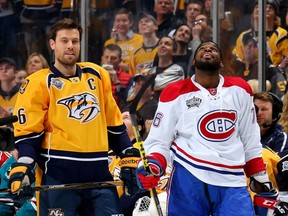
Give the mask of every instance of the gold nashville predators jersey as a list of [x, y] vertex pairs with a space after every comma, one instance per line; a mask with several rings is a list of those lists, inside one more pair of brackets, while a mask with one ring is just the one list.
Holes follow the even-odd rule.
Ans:
[[[105, 42], [104, 46], [106, 46], [110, 44], [116, 44], [121, 48], [122, 52], [122, 61], [123, 63], [128, 65], [129, 68], [130, 66], [133, 54], [137, 48], [141, 47], [143, 42], [143, 38], [142, 35], [135, 33], [132, 34], [134, 35], [130, 38], [125, 39], [127, 40], [120, 40], [113, 38], [109, 39]], [[129, 71], [130, 74], [133, 75], [132, 72]]]
[[[288, 37], [287, 32], [284, 28], [279, 27], [273, 30], [273, 32], [267, 40], [266, 54], [269, 56], [269, 59], [273, 65], [277, 67], [281, 62], [283, 57], [287, 56], [288, 54]], [[238, 58], [243, 61], [244, 61], [244, 48], [243, 39], [246, 35], [250, 35], [256, 39], [257, 39], [257, 37], [252, 29], [250, 29], [245, 31], [240, 34], [236, 41], [236, 44], [233, 50], [233, 54], [234, 54], [236, 58]]]
[[152, 68], [154, 59], [156, 55], [158, 50], [158, 46], [156, 45], [152, 47], [146, 47], [143, 43], [142, 47], [139, 48], [134, 52], [130, 66], [129, 73], [134, 75], [139, 73], [143, 70]]
[[[125, 130], [120, 111], [112, 95], [110, 79], [108, 72], [96, 64], [86, 62], [77, 64], [76, 76], [70, 77], [63, 76], [58, 69], [52, 66], [48, 69], [43, 69], [29, 76], [24, 82], [20, 88], [14, 111], [19, 120], [14, 125], [15, 142], [19, 152], [19, 157], [27, 156], [34, 159], [42, 170], [49, 173], [54, 177], [59, 179], [63, 182], [78, 182], [93, 181], [107, 179], [108, 167], [108, 137], [109, 131], [114, 134], [120, 134]], [[116, 148], [119, 152], [131, 145], [131, 143], [123, 144]]]

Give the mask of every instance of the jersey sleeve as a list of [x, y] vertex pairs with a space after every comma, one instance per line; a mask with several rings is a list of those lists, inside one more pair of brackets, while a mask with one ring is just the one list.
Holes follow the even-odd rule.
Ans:
[[[48, 109], [49, 99], [49, 95], [45, 77], [49, 69], [45, 69], [29, 76], [24, 82], [20, 88], [16, 103], [14, 109], [14, 115], [18, 115], [18, 122], [14, 123], [14, 131], [16, 148], [21, 149], [19, 152], [19, 158], [23, 156], [27, 156], [32, 158], [35, 160], [37, 156], [36, 149], [40, 147], [42, 139], [44, 128], [43, 119], [47, 118], [46, 114]], [[21, 142], [21, 145], [18, 144]], [[29, 110], [29, 112], [26, 111]]]
[[263, 162], [262, 155], [262, 145], [260, 141], [260, 129], [257, 123], [255, 109], [253, 101], [253, 96], [245, 91], [242, 91], [243, 95], [239, 95], [237, 96], [242, 97], [241, 102], [242, 100], [242, 107], [241, 112], [239, 118], [239, 134], [244, 145], [245, 159], [246, 164], [244, 167], [245, 172], [248, 177], [258, 172], [265, 170], [265, 166]]
[[166, 101], [162, 101], [161, 98], [162, 96], [165, 97], [165, 95], [170, 95], [173, 90], [169, 90], [172, 88], [162, 90], [164, 91], [161, 94], [159, 104], [158, 102], [158, 107], [156, 111], [152, 125], [148, 136], [144, 142], [144, 148], [148, 155], [154, 152], [161, 153], [165, 157], [167, 162], [169, 161], [170, 151], [170, 147], [175, 139], [177, 131], [176, 130], [176, 125], [179, 118], [179, 106], [177, 103], [177, 98], [173, 100]]

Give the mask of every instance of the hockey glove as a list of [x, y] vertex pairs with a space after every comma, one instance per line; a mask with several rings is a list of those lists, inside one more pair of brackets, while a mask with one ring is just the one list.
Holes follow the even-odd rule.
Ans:
[[11, 169], [9, 176], [9, 186], [11, 190], [11, 194], [13, 199], [17, 199], [22, 201], [30, 199], [33, 197], [34, 192], [31, 187], [31, 184], [33, 184], [35, 180], [34, 164], [17, 163], [13, 163], [15, 164], [12, 164]]
[[136, 170], [138, 161], [140, 157], [140, 155], [139, 150], [135, 148], [131, 148], [126, 150], [124, 156], [120, 162], [120, 166], [121, 170], [120, 174], [120, 178], [124, 183], [124, 191], [126, 195], [132, 195], [136, 194], [139, 189], [136, 178]]
[[269, 179], [266, 171], [262, 171], [260, 172], [259, 172], [250, 177], [250, 188], [253, 192], [257, 193], [268, 192], [272, 189], [272, 184]]
[[287, 155], [283, 157], [282, 157], [280, 161], [279, 161], [277, 165], [278, 177], [278, 182], [279, 190], [282, 191], [288, 191], [288, 155]]
[[273, 214], [273, 216], [288, 216], [288, 204], [287, 202], [283, 202], [279, 201], [275, 207]]
[[[256, 215], [261, 216], [271, 215], [274, 210], [275, 206], [276, 206], [277, 202], [278, 191], [276, 189], [272, 189], [268, 192], [263, 192], [259, 193], [254, 196], [254, 206]], [[268, 213], [270, 214], [267, 214]]]
[[140, 188], [147, 190], [148, 190], [157, 186], [160, 179], [160, 176], [164, 174], [167, 165], [166, 160], [163, 155], [162, 155], [158, 153], [153, 153], [147, 156], [148, 164], [149, 166], [147, 170], [144, 168], [144, 164], [141, 158], [140, 162], [139, 160], [137, 171], [136, 169], [137, 177], [137, 182]]

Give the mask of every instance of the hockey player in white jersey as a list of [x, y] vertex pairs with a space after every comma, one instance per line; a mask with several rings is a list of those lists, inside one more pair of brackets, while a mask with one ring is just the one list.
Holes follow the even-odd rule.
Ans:
[[163, 90], [150, 132], [144, 143], [145, 150], [147, 155], [150, 171], [146, 172], [140, 159], [137, 170], [138, 184], [145, 190], [156, 186], [160, 176], [164, 173], [169, 155], [171, 149], [174, 155], [173, 168], [169, 182], [168, 189], [167, 211], [169, 216], [183, 215], [190, 216], [198, 215], [205, 216], [211, 215], [216, 216], [250, 216], [255, 215], [252, 201], [248, 191], [245, 176], [250, 177], [251, 181], [250, 187], [257, 193], [269, 192], [272, 186], [268, 178], [262, 158], [262, 146], [260, 142], [260, 134], [256, 119], [251, 88], [243, 79], [235, 77], [222, 77], [218, 71], [223, 67], [221, 51], [215, 42], [204, 42], [197, 48], [193, 62], [195, 69], [195, 74], [192, 78], [170, 84]]

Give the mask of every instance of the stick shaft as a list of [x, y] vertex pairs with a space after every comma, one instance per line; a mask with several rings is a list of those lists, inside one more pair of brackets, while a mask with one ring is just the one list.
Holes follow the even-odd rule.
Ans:
[[[105, 187], [109, 187], [122, 186], [124, 185], [122, 181], [104, 181], [102, 182], [98, 182], [82, 183], [60, 184], [62, 185], [46, 185], [36, 186], [32, 187], [33, 190], [38, 191], [44, 191], [59, 190], [63, 190], [82, 189], [101, 188]], [[0, 188], [0, 193], [7, 193], [11, 192], [10, 188], [2, 188], [1, 190]]]
[[[149, 167], [149, 166], [145, 151], [142, 137], [141, 136], [138, 128], [138, 124], [136, 120], [136, 113], [137, 105], [139, 102], [142, 96], [146, 90], [152, 83], [154, 80], [156, 76], [155, 74], [154, 76], [150, 77], [143, 86], [138, 93], [131, 104], [129, 112], [130, 112], [130, 116], [131, 122], [133, 127], [136, 140], [139, 146], [139, 151], [144, 165], [144, 169], [148, 172], [150, 172]], [[155, 188], [151, 188], [151, 193], [155, 203], [158, 215], [159, 216], [163, 216], [163, 214], [157, 192]]]

